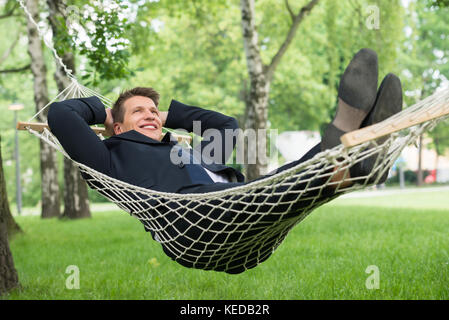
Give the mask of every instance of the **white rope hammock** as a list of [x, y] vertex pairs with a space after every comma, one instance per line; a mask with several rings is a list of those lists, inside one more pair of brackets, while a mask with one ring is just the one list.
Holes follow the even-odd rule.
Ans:
[[[342, 145], [318, 154], [311, 159], [287, 170], [247, 184], [217, 192], [182, 194], [159, 192], [132, 185], [105, 175], [75, 161], [90, 187], [96, 190], [122, 209], [141, 221], [145, 227], [162, 246], [166, 254], [184, 266], [202, 269], [238, 273], [254, 267], [268, 258], [284, 239], [290, 230], [317, 207], [344, 193], [360, 189], [377, 183], [392, 166], [406, 146], [415, 142], [422, 133], [433, 128], [449, 115], [449, 89], [444, 89], [381, 123], [355, 133], [357, 138], [367, 141], [349, 148]], [[69, 71], [71, 84], [46, 106], [54, 102], [72, 98], [98, 96], [107, 107], [113, 102], [98, 93], [81, 85]], [[367, 176], [347, 178], [334, 183], [332, 178], [359, 162], [374, 155], [377, 160], [373, 170]], [[28, 131], [48, 143], [68, 158], [70, 157], [47, 128], [40, 132], [27, 126]], [[380, 143], [374, 139], [384, 134], [386, 129], [390, 133]], [[52, 45], [46, 42], [57, 58], [58, 62], [63, 65]], [[354, 181], [351, 187], [343, 187], [343, 182]], [[21, 5], [32, 19], [21, 0]], [[41, 35], [41, 29], [36, 25]]]

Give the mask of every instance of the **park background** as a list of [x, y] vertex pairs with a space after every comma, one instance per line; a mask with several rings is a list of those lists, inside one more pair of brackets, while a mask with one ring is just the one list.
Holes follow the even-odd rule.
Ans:
[[[49, 153], [42, 152], [39, 140], [25, 132], [19, 132], [21, 204], [17, 202], [14, 113], [7, 108], [16, 103], [25, 107], [17, 113], [20, 120], [27, 120], [58, 93], [60, 77], [51, 51], [42, 45], [42, 60], [29, 52], [30, 41], [36, 38], [18, 1], [1, 1], [0, 28], [0, 115], [1, 152], [6, 191], [2, 195], [8, 204], [15, 223], [9, 223], [9, 242], [20, 286], [6, 295], [7, 299], [386, 299], [449, 299], [448, 179], [449, 125], [446, 120], [424, 135], [396, 165], [385, 186], [341, 198], [319, 209], [295, 228], [271, 258], [256, 268], [237, 276], [187, 269], [171, 261], [138, 222], [71, 178], [69, 164], [59, 155], [53, 153], [54, 162], [43, 164]], [[237, 118], [242, 128], [256, 125], [249, 115], [253, 107], [266, 110], [265, 127], [290, 135], [286, 149], [301, 149], [299, 134], [317, 136], [334, 113], [339, 79], [354, 53], [364, 46], [376, 50], [379, 56], [379, 82], [390, 71], [402, 79], [405, 109], [449, 84], [449, 3], [443, 0], [403, 1], [369, 0], [255, 1], [254, 9], [260, 61], [247, 54], [242, 24], [243, 1], [50, 1], [32, 1], [39, 12], [36, 19], [61, 56], [71, 65], [81, 82], [113, 100], [122, 90], [136, 86], [152, 86], [161, 93], [160, 109], [166, 110], [172, 99], [222, 112]], [[265, 106], [254, 105], [252, 89], [258, 85], [248, 70], [259, 63], [269, 72], [269, 95]], [[66, 269], [73, 264], [80, 269], [80, 289], [68, 289]], [[378, 266], [380, 280], [378, 288], [370, 288], [368, 266]], [[278, 163], [290, 161], [291, 154], [281, 151], [283, 140], [279, 142]], [[241, 168], [251, 177], [265, 168]], [[77, 208], [73, 189], [86, 205]], [[45, 180], [54, 174], [53, 183]], [[404, 180], [398, 178], [402, 169]]]

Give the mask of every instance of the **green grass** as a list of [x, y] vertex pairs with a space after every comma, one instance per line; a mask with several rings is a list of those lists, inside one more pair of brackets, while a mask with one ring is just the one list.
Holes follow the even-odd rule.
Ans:
[[[266, 262], [242, 274], [236, 275], [184, 268], [165, 256], [159, 246], [143, 228], [140, 222], [119, 211], [95, 211], [92, 219], [78, 221], [42, 220], [37, 217], [17, 217], [18, 221], [25, 233], [14, 238], [11, 247], [21, 286], [3, 299], [449, 299], [449, 212], [447, 208], [449, 191], [435, 193], [421, 193], [360, 199], [339, 199], [317, 210], [292, 230], [285, 241]], [[70, 265], [77, 265], [80, 271], [80, 290], [70, 290], [66, 288], [66, 268]], [[365, 271], [369, 265], [377, 265], [380, 271], [380, 290], [368, 290], [364, 284], [369, 275]]]

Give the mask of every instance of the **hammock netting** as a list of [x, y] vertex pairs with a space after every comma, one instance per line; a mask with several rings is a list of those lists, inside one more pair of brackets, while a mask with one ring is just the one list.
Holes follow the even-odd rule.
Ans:
[[[388, 128], [393, 128], [398, 124], [425, 115], [432, 119], [405, 129], [395, 132], [376, 140], [371, 140], [353, 147], [347, 148], [341, 145], [318, 154], [309, 160], [289, 169], [240, 186], [213, 192], [184, 194], [160, 192], [131, 185], [98, 172], [80, 163], [75, 162], [89, 186], [97, 191], [128, 213], [142, 222], [144, 226], [161, 245], [166, 254], [183, 266], [209, 270], [224, 271], [230, 273], [239, 273], [256, 266], [269, 257], [285, 238], [291, 229], [303, 220], [317, 207], [345, 193], [355, 191], [377, 183], [387, 173], [406, 146], [416, 142], [419, 136], [432, 129], [441, 121], [447, 119], [449, 104], [449, 88], [440, 91], [384, 121], [373, 126], [371, 133]], [[108, 108], [113, 104], [109, 99], [90, 89], [81, 85], [66, 67], [66, 72], [72, 83], [46, 106], [54, 102], [72, 98], [98, 96]], [[332, 179], [336, 175], [345, 174], [352, 165], [371, 157], [376, 159], [374, 167], [369, 175], [342, 179]], [[50, 131], [46, 129], [42, 132], [27, 128], [30, 132], [51, 145], [66, 157], [70, 158]], [[351, 187], [344, 187], [344, 182], [353, 181]], [[57, 59], [56, 50], [47, 43]], [[58, 62], [65, 67], [60, 58]]]

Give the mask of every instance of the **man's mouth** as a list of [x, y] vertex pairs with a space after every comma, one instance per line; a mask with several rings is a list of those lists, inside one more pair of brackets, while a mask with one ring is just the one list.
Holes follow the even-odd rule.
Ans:
[[146, 125], [139, 127], [143, 129], [147, 129], [154, 130], [158, 128], [154, 125]]

